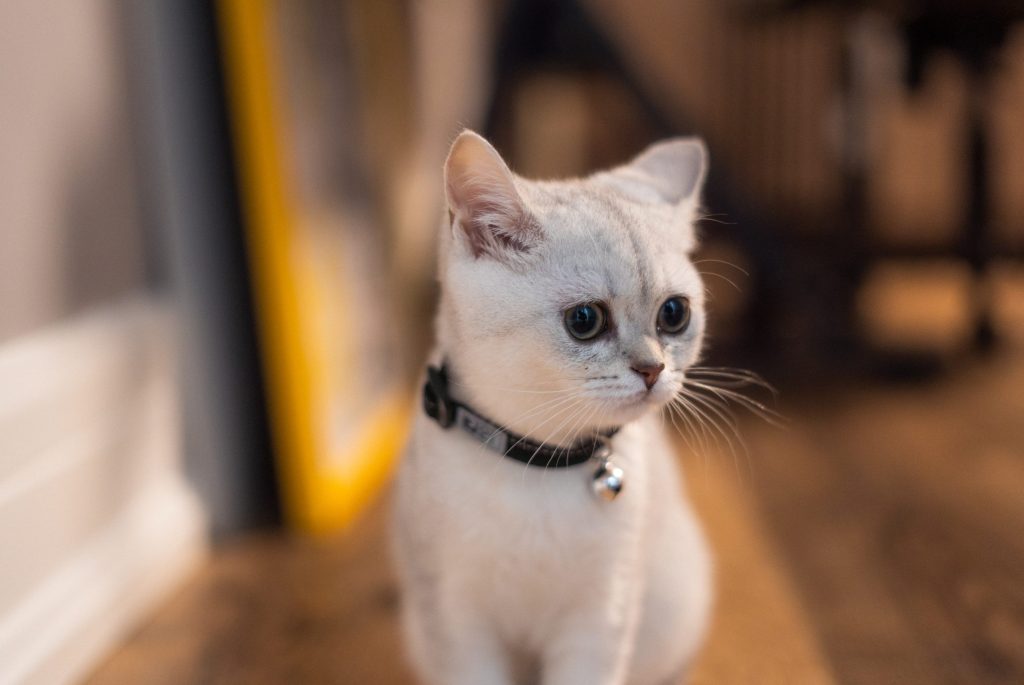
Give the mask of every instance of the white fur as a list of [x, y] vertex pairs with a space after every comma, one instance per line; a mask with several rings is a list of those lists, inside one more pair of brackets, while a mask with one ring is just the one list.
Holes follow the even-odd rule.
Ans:
[[[627, 472], [624, 492], [613, 502], [599, 501], [588, 489], [592, 466], [542, 470], [505, 459], [458, 429], [444, 430], [423, 414], [418, 417], [398, 482], [395, 537], [409, 650], [419, 676], [430, 685], [496, 685], [539, 682], [548, 685], [669, 685], [682, 676], [700, 642], [711, 600], [710, 560], [698, 525], [686, 499], [658, 410], [680, 390], [685, 369], [698, 359], [705, 324], [703, 286], [688, 256], [695, 243], [692, 223], [706, 164], [703, 145], [690, 139], [656, 144], [630, 164], [580, 180], [537, 183], [514, 176], [484, 139], [465, 131], [455, 143], [446, 168], [446, 188], [453, 222], [441, 236], [441, 301], [433, 363], [448, 362], [452, 394], [511, 431], [561, 446], [601, 428], [623, 426], [613, 440], [614, 460]], [[578, 342], [565, 331], [562, 313], [573, 304], [606, 302], [614, 327], [593, 342]], [[692, 319], [686, 332], [671, 337], [656, 330], [656, 314], [667, 296], [682, 295], [691, 301]], [[650, 392], [630, 366], [660, 362], [667, 366]]]

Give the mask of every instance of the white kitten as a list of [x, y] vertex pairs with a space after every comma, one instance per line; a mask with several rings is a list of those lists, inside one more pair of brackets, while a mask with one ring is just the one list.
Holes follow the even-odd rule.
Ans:
[[[668, 685], [681, 680], [703, 636], [711, 599], [710, 560], [699, 527], [683, 493], [671, 446], [664, 433], [659, 410], [681, 390], [686, 369], [698, 360], [705, 324], [703, 285], [688, 256], [696, 244], [693, 223], [706, 166], [704, 145], [693, 138], [656, 143], [628, 165], [578, 180], [537, 182], [516, 177], [486, 140], [467, 130], [456, 139], [444, 168], [450, 218], [440, 239], [441, 299], [432, 364], [446, 369], [450, 398], [472, 412], [448, 428], [421, 412], [399, 476], [395, 534], [409, 652], [420, 678], [433, 685], [482, 685], [539, 682], [554, 685]], [[613, 461], [625, 473], [622, 494], [609, 502], [592, 491], [595, 463], [543, 469], [573, 451], [592, 452], [598, 434], [617, 428], [609, 442]], [[560, 447], [562, 452], [538, 451], [539, 459], [529, 465], [501, 454], [519, 438]], [[484, 417], [508, 431], [485, 443], [495, 433]]]

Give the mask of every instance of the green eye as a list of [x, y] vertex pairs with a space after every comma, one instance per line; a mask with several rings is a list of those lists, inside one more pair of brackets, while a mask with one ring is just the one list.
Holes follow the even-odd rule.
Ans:
[[579, 340], [589, 340], [598, 336], [606, 329], [607, 317], [603, 306], [597, 303], [586, 303], [571, 307], [564, 312], [564, 324], [571, 336]]
[[675, 296], [665, 301], [659, 310], [658, 319], [658, 327], [661, 332], [672, 334], [677, 334], [685, 330], [688, 326], [691, 318], [689, 301], [685, 297]]

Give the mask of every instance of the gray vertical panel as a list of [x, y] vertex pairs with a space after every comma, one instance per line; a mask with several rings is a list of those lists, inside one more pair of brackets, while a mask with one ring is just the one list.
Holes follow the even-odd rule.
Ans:
[[216, 534], [280, 520], [256, 338], [243, 234], [229, 132], [213, 3], [196, 0], [144, 0], [128, 5], [139, 62], [136, 72], [148, 141], [152, 205], [168, 257], [168, 272], [180, 315], [185, 390], [186, 468], [209, 511]]

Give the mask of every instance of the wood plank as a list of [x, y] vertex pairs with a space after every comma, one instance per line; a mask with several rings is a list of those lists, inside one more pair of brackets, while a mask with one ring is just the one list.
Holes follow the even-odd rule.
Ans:
[[1024, 683], [1024, 421], [1024, 360], [1008, 352], [1003, 358], [958, 372], [936, 384], [899, 388], [863, 388], [847, 392], [820, 391], [791, 412], [800, 418], [796, 429], [787, 433], [752, 427], [759, 475], [757, 486], [767, 519], [785, 554], [840, 681], [847, 683]]
[[758, 517], [756, 496], [744, 483], [743, 474], [729, 455], [714, 454], [703, 465], [698, 457], [685, 458], [688, 474], [688, 486], [714, 551], [716, 570], [716, 604], [711, 632], [691, 679], [693, 685], [757, 683], [763, 685], [802, 683], [824, 685], [834, 681], [798, 594], [787, 576], [783, 561], [775, 552], [772, 541]]

